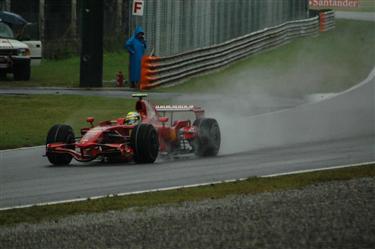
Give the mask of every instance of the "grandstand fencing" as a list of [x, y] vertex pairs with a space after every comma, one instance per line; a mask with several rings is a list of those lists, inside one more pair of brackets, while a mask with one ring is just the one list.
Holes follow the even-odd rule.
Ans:
[[168, 56], [221, 43], [265, 28], [275, 26], [290, 21], [304, 19], [308, 17], [308, 0], [198, 0], [145, 0], [144, 12], [144, 16], [130, 16], [130, 30], [134, 30], [136, 25], [141, 25], [145, 30], [146, 39], [148, 43], [148, 54], [152, 53], [157, 56]]

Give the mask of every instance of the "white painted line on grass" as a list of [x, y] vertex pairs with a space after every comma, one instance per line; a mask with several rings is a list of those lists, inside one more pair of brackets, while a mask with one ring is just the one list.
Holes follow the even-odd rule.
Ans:
[[[104, 195], [89, 197], [78, 198], [66, 200], [50, 202], [46, 202], [33, 204], [22, 205], [9, 207], [0, 208], [0, 211], [3, 211], [13, 209], [19, 209], [32, 207], [54, 205], [59, 204], [79, 202], [91, 200], [95, 200], [110, 197], [119, 197], [140, 194], [158, 192], [172, 190], [183, 189], [187, 188], [200, 187], [212, 185], [223, 183], [230, 183], [239, 181], [243, 181], [249, 179], [248, 177], [246, 178], [232, 179], [230, 180], [216, 181], [204, 183], [176, 186], [161, 188], [153, 189], [138, 191], [127, 192], [115, 194]], [[261, 176], [260, 177], [264, 178], [268, 178], [280, 176], [291, 175], [295, 174], [306, 173], [336, 169], [352, 167], [365, 166], [375, 164], [375, 160], [371, 162], [368, 162], [338, 166], [328, 167], [323, 168], [294, 171], [283, 173], [274, 174]]]

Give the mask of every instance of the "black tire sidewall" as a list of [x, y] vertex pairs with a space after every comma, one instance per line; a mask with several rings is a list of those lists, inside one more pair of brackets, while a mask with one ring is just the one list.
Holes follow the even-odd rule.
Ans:
[[[193, 142], [195, 154], [198, 156], [204, 156], [202, 157], [211, 156], [216, 156], [220, 148], [221, 138], [220, 129], [218, 123], [215, 119], [209, 118], [199, 119], [195, 120], [193, 124], [198, 130], [198, 136]], [[213, 139], [214, 135], [216, 138], [216, 140]]]
[[24, 61], [19, 61], [14, 64], [14, 70], [13, 68], [14, 74], [14, 79], [20, 81], [26, 81], [30, 80], [31, 76], [31, 65], [30, 60], [26, 60]]
[[131, 136], [131, 145], [134, 150], [134, 161], [137, 163], [152, 163], [156, 160], [158, 153], [159, 147], [158, 136], [155, 128], [150, 124], [141, 124], [134, 127]]
[[[73, 130], [71, 126], [67, 125], [63, 125], [57, 124], [50, 128], [48, 132], [46, 141], [46, 145], [52, 143], [60, 142], [69, 144], [75, 142], [75, 138]], [[66, 165], [70, 163], [73, 157], [69, 154], [61, 154], [50, 152], [48, 150], [46, 146], [46, 154], [48, 159], [52, 164], [57, 165]], [[74, 149], [74, 145], [73, 144], [70, 148], [70, 149]]]

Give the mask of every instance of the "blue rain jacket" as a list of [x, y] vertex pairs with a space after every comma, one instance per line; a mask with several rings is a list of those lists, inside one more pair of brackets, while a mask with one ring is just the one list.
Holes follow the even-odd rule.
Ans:
[[144, 41], [139, 40], [136, 36], [140, 33], [144, 33], [144, 31], [141, 26], [137, 26], [135, 30], [135, 31], [131, 37], [124, 45], [125, 49], [127, 49], [130, 55], [130, 81], [133, 82], [139, 82], [141, 77], [141, 61], [146, 49], [146, 42]]

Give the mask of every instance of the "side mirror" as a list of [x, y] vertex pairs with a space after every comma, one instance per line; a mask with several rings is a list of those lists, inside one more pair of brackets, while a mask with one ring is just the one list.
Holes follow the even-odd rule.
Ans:
[[168, 122], [169, 118], [167, 117], [159, 117], [159, 121], [162, 123], [164, 123]]
[[93, 127], [94, 117], [88, 117], [86, 120], [87, 122], [91, 124], [92, 128]]

